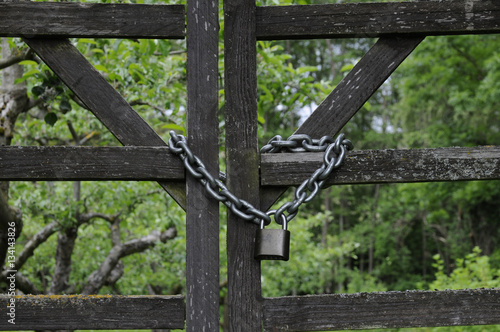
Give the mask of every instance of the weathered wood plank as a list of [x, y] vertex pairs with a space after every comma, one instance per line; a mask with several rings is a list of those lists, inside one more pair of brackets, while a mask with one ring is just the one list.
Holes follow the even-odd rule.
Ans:
[[[225, 76], [226, 159], [228, 187], [235, 195], [259, 208], [259, 178], [258, 127], [256, 58], [255, 15], [255, 0], [224, 0], [225, 22]], [[260, 275], [260, 263], [253, 258], [256, 225], [244, 221], [228, 210], [227, 232], [228, 292], [226, 303], [228, 307], [228, 324], [227, 331], [244, 331], [253, 332], [262, 331], [262, 315]]]
[[159, 5], [123, 4], [73, 3], [66, 2], [62, 3], [48, 2], [0, 2], [0, 36], [11, 37], [79, 37], [112, 38], [184, 38], [185, 22], [184, 5]]
[[479, 290], [433, 291], [418, 291], [346, 294], [274, 298], [264, 299], [264, 331], [317, 331], [351, 329], [388, 328], [419, 327], [500, 324], [500, 289], [483, 289]]
[[[61, 181], [86, 180], [122, 180], [163, 181], [167, 180], [182, 181], [186, 177], [183, 163], [165, 147], [65, 147], [61, 146], [49, 147], [11, 147], [0, 147], [0, 179], [13, 181], [36, 180]], [[400, 149], [396, 150], [376, 150], [350, 151], [342, 167], [334, 172], [326, 181], [327, 185], [342, 184], [395, 183], [500, 179], [500, 146], [485, 146], [481, 147], [421, 149], [411, 150]], [[261, 159], [261, 186], [283, 186], [298, 185], [307, 178], [322, 164], [323, 153], [282, 153], [280, 154], [262, 154]]]
[[[500, 146], [485, 146], [483, 147], [466, 147], [405, 150], [401, 149], [393, 150], [375, 150], [353, 151], [349, 152], [344, 164], [327, 178], [326, 185], [343, 184], [392, 183], [477, 180], [500, 179]], [[282, 153], [280, 154], [262, 154], [261, 159], [261, 185], [280, 186], [299, 185], [308, 178], [323, 164], [323, 153]]]
[[[337, 86], [334, 90], [317, 108], [296, 132], [309, 135], [315, 138], [319, 138], [326, 135], [335, 136], [380, 86], [404, 60], [422, 41], [424, 37], [410, 37], [408, 38], [380, 38], [376, 44], [372, 47]], [[261, 209], [268, 209], [284, 191], [275, 189], [263, 191], [261, 198]]]
[[[56, 295], [52, 296], [40, 295], [14, 296], [14, 316], [9, 314], [12, 309], [8, 307], [12, 298], [1, 294], [0, 299], [3, 304], [0, 309], [0, 314], [5, 318], [0, 320], [0, 330], [49, 330], [53, 329], [64, 330], [87, 329], [163, 329], [184, 328], [185, 312], [184, 300], [182, 296], [121, 296], [99, 295], [92, 296], [74, 295]], [[15, 318], [15, 325], [8, 322], [10, 318]]]
[[172, 180], [183, 181], [185, 176], [185, 170], [182, 161], [176, 156], [170, 153], [169, 147], [66, 147], [62, 146], [52, 147], [21, 147], [12, 146], [8, 147], [0, 147], [0, 179], [11, 181], [39, 181], [44, 180], [53, 181], [98, 180], [129, 180], [162, 181]]
[[[165, 146], [166, 144], [148, 124], [143, 120], [125, 100], [99, 73], [67, 39], [36, 38], [32, 39], [23, 39], [80, 99], [92, 112], [113, 134], [123, 145], [138, 146]], [[185, 183], [166, 183], [160, 182], [161, 186], [172, 196], [181, 207], [185, 207]]]
[[449, 1], [435, 1], [413, 2], [409, 1], [384, 3], [354, 3], [315, 5], [257, 7], [256, 29], [257, 39], [295, 39], [361, 37], [374, 37], [404, 35], [436, 35], [459, 34], [500, 33], [500, 2], [493, 1], [447, 0]]
[[[218, 49], [219, 27], [218, 21], [219, 7], [218, 0], [187, 0], [187, 125], [188, 143], [193, 152], [202, 160], [210, 174], [217, 176], [219, 170], [218, 105]], [[186, 181], [187, 194], [186, 227], [186, 260], [187, 310], [186, 329], [193, 332], [204, 331], [219, 332], [219, 202], [210, 197], [205, 188], [192, 176], [188, 175]]]

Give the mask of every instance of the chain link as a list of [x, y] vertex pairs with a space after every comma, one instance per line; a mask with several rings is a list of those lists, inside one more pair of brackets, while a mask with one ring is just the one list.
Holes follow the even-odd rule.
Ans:
[[275, 213], [275, 220], [278, 224], [282, 224], [283, 220], [290, 221], [297, 215], [299, 207], [304, 203], [310, 202], [314, 198], [315, 198], [324, 185], [325, 181], [334, 170], [340, 167], [345, 158], [347, 150], [353, 150], [353, 145], [351, 141], [345, 138], [345, 134], [340, 134], [335, 140], [329, 136], [325, 136], [318, 140], [312, 139], [307, 135], [300, 134], [290, 136], [287, 140], [283, 140], [281, 136], [277, 135], [270, 140], [266, 146], [262, 146], [261, 153], [294, 152], [325, 152], [322, 165], [313, 173], [309, 179], [304, 180], [295, 192], [295, 198], [292, 202], [287, 202], [277, 209]]
[[213, 177], [208, 171], [203, 163], [189, 148], [185, 136], [177, 135], [174, 131], [170, 131], [170, 138], [168, 144], [171, 152], [179, 156], [189, 173], [198, 180], [206, 189], [210, 196], [226, 205], [234, 213], [242, 219], [260, 225], [264, 222], [264, 226], [270, 224], [272, 214], [278, 224], [287, 223], [296, 216], [301, 205], [310, 201], [316, 196], [333, 170], [338, 168], [342, 163], [348, 150], [352, 150], [353, 146], [352, 142], [344, 138], [344, 134], [340, 134], [335, 140], [328, 135], [318, 140], [303, 134], [292, 135], [285, 141], [278, 135], [272, 138], [259, 152], [264, 153], [293, 152], [325, 152], [322, 166], [313, 173], [310, 178], [303, 181], [296, 191], [294, 200], [286, 203], [276, 210], [270, 210], [265, 213], [257, 209], [248, 202], [240, 199], [230, 192], [222, 181]]
[[271, 222], [271, 217], [265, 213], [257, 209], [245, 200], [240, 199], [230, 192], [222, 181], [213, 177], [208, 171], [202, 161], [197, 157], [193, 153], [187, 145], [186, 138], [171, 131], [168, 144], [171, 152], [179, 156], [189, 173], [198, 180], [206, 189], [210, 196], [226, 205], [235, 214], [242, 219], [259, 225], [261, 220], [265, 221], [266, 225]]

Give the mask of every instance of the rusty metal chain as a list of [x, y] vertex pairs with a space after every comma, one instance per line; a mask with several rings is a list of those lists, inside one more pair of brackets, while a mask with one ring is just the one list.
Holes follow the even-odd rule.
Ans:
[[296, 152], [325, 152], [322, 166], [316, 170], [313, 174], [298, 187], [293, 201], [284, 203], [279, 209], [262, 212], [247, 201], [240, 199], [230, 192], [222, 181], [213, 177], [208, 171], [203, 163], [190, 149], [184, 136], [171, 131], [168, 144], [171, 152], [179, 156], [190, 174], [197, 179], [206, 189], [210, 196], [226, 205], [231, 211], [244, 220], [260, 225], [263, 220], [265, 225], [270, 225], [272, 214], [278, 224], [287, 223], [296, 216], [301, 205], [312, 200], [323, 186], [326, 179], [335, 169], [341, 166], [347, 151], [353, 149], [353, 144], [341, 134], [336, 139], [326, 136], [318, 140], [312, 139], [307, 135], [302, 134], [290, 136], [286, 141], [278, 135], [274, 137], [261, 149], [261, 153]]

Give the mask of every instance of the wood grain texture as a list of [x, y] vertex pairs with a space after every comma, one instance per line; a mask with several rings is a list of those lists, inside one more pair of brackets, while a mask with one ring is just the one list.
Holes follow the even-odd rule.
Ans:
[[[36, 38], [32, 39], [23, 39], [59, 77], [80, 99], [123, 145], [136, 146], [166, 146], [166, 144], [158, 135], [125, 100], [99, 73], [67, 39]], [[185, 208], [185, 184], [159, 182], [161, 186], [172, 196], [181, 207]]]
[[185, 22], [184, 5], [161, 5], [121, 4], [77, 3], [19, 2], [0, 2], [0, 36], [11, 37], [82, 37], [105, 38], [184, 38]]
[[257, 39], [294, 39], [362, 37], [374, 37], [404, 35], [434, 35], [496, 33], [500, 32], [500, 3], [495, 1], [446, 0], [444, 1], [427, 1], [415, 2], [409, 1], [385, 3], [351, 3], [316, 5], [257, 7], [256, 29]]
[[[424, 37], [394, 38], [385, 37], [378, 40], [374, 45], [318, 107], [296, 132], [298, 134], [307, 134], [314, 138], [320, 138], [326, 135], [334, 136], [340, 131], [380, 86], [420, 43]], [[261, 209], [269, 209], [285, 190], [263, 190], [261, 198]]]
[[[259, 208], [259, 178], [258, 127], [256, 59], [255, 16], [255, 2], [251, 0], [224, 0], [225, 22], [225, 76], [225, 108], [227, 184], [233, 194]], [[226, 304], [228, 305], [228, 331], [254, 332], [262, 331], [262, 315], [260, 275], [260, 263], [253, 258], [256, 225], [246, 222], [228, 210], [227, 233], [228, 277], [228, 292]]]
[[[326, 185], [343, 184], [392, 183], [447, 181], [480, 180], [500, 179], [500, 146], [485, 146], [484, 147], [419, 149], [411, 150], [376, 150], [350, 151], [342, 166], [331, 174], [326, 181]], [[261, 185], [281, 186], [299, 185], [313, 174], [323, 163], [323, 153], [283, 153], [279, 154], [262, 154], [261, 159]]]
[[183, 181], [185, 177], [185, 168], [181, 160], [166, 147], [68, 147], [64, 146], [48, 147], [21, 147], [11, 146], [9, 147], [0, 147], [0, 179], [10, 181], [38, 181], [45, 180], [49, 181], [116, 180], [166, 181], [168, 180]]
[[[219, 35], [218, 14], [219, 5], [217, 0], [188, 0], [187, 5], [187, 132], [188, 143], [193, 152], [202, 160], [210, 173], [216, 176], [219, 170], [218, 105], [218, 39]], [[186, 265], [187, 306], [186, 329], [193, 332], [204, 331], [219, 332], [219, 202], [211, 197], [197, 179], [189, 175], [186, 180], [187, 192], [186, 237]]]
[[449, 326], [500, 324], [500, 289], [482, 289], [480, 290], [433, 291], [419, 291], [347, 294], [276, 298], [265, 299], [264, 306], [265, 321], [264, 326], [264, 331], [316, 331], [358, 329]]
[[87, 329], [157, 329], [184, 328], [185, 308], [183, 296], [121, 296], [99, 295], [92, 296], [74, 295], [56, 295], [52, 296], [40, 295], [13, 296], [15, 308], [15, 325], [8, 322], [10, 309], [6, 305], [11, 303], [9, 297], [1, 294], [0, 298], [2, 303], [0, 313], [5, 319], [0, 320], [0, 330], [49, 330], [53, 329], [64, 330]]

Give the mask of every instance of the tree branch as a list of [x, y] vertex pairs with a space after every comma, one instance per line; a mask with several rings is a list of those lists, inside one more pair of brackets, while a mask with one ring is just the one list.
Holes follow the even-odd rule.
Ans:
[[3, 266], [5, 261], [8, 247], [8, 234], [9, 228], [13, 228], [9, 225], [15, 224], [15, 228], [16, 238], [21, 234], [22, 226], [22, 215], [20, 211], [12, 207], [8, 203], [8, 198], [4, 191], [0, 189], [0, 255], [0, 266]]
[[[58, 222], [54, 221], [45, 227], [31, 238], [26, 244], [21, 252], [17, 256], [15, 263], [15, 269], [18, 270], [22, 267], [29, 258], [33, 255], [35, 250], [43, 243], [53, 234], [57, 231]], [[4, 273], [1, 274], [4, 276]]]
[[176, 122], [172, 121], [169, 117], [168, 111], [164, 109], [152, 104], [153, 103], [143, 101], [140, 99], [138, 99], [130, 102], [130, 106], [148, 106], [156, 110], [169, 119], [172, 123], [177, 124]]
[[[40, 105], [44, 102], [42, 98], [29, 98], [27, 104], [24, 109], [23, 112], [27, 112], [33, 108], [34, 108]], [[36, 118], [41, 118], [38, 116], [33, 116]]]
[[168, 240], [173, 238], [177, 235], [177, 231], [175, 227], [172, 227], [163, 232], [153, 231], [148, 235], [141, 238], [132, 240], [123, 244], [113, 247], [106, 258], [97, 270], [92, 273], [87, 279], [87, 283], [82, 292], [83, 295], [96, 294], [104, 284], [111, 272], [119, 262], [121, 258], [137, 253], [142, 252], [154, 246], [159, 241], [164, 243]]
[[9, 67], [18, 63], [25, 60], [33, 60], [34, 58], [34, 53], [32, 49], [30, 48], [24, 53], [20, 55], [10, 57], [6, 59], [0, 59], [0, 70]]
[[58, 294], [68, 287], [68, 283], [72, 262], [71, 258], [74, 248], [77, 236], [78, 236], [78, 227], [69, 227], [60, 231], [58, 235], [56, 253], [55, 257], [56, 263], [51, 283], [48, 294]]
[[109, 215], [91, 212], [92, 213], [78, 213], [76, 219], [76, 225], [61, 230], [58, 236], [58, 240], [56, 252], [56, 264], [50, 288], [48, 294], [58, 294], [65, 290], [68, 286], [68, 282], [72, 264], [72, 255], [77, 237], [78, 237], [78, 229], [82, 224], [86, 223], [95, 218], [100, 218], [105, 220], [111, 222], [117, 218], [119, 214], [113, 215]]
[[18, 272], [16, 274], [16, 286], [19, 290], [25, 294], [30, 294], [35, 295], [40, 293], [39, 291], [33, 283], [25, 276]]
[[121, 219], [118, 217], [117, 217], [112, 221], [110, 222], [111, 238], [112, 243], [113, 247], [117, 246], [121, 244], [121, 238], [120, 225]]
[[93, 219], [99, 218], [109, 222], [112, 223], [119, 217], [120, 213], [117, 213], [112, 215], [108, 215], [101, 213], [94, 212], [90, 212], [88, 213], [82, 213], [78, 215], [77, 220], [79, 225], [89, 222]]

